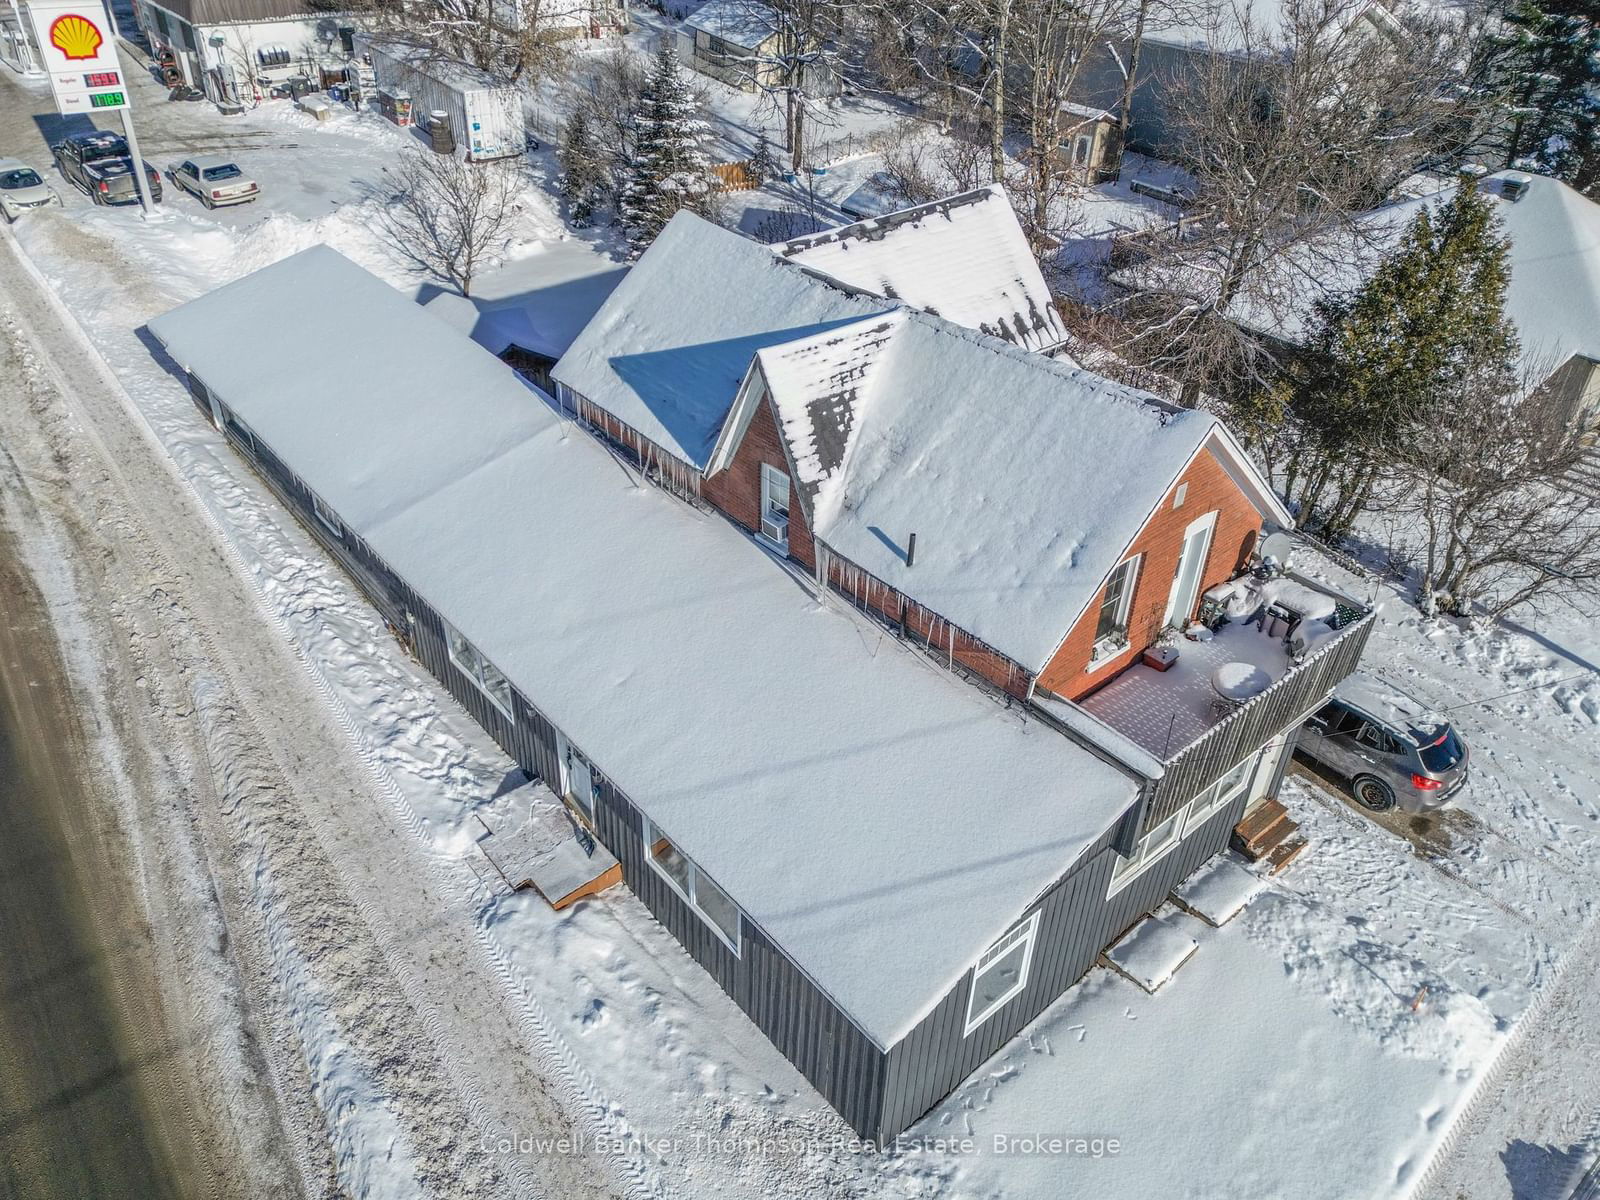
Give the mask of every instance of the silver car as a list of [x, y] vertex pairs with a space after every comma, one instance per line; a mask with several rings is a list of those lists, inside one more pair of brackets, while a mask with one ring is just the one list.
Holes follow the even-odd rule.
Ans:
[[259, 188], [255, 181], [246, 176], [232, 159], [219, 156], [196, 156], [168, 166], [168, 178], [178, 187], [193, 194], [208, 208], [252, 202], [259, 197]]
[[0, 157], [0, 215], [8, 222], [14, 222], [26, 211], [60, 203], [60, 198], [36, 171], [21, 160]]
[[1298, 735], [1297, 750], [1326, 772], [1349, 781], [1355, 800], [1372, 811], [1430, 812], [1445, 806], [1467, 781], [1470, 769], [1468, 748], [1450, 722], [1424, 704], [1386, 682], [1357, 673], [1338, 684], [1329, 702], [1306, 722]]

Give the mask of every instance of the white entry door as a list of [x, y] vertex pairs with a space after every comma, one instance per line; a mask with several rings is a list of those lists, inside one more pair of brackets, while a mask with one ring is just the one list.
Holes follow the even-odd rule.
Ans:
[[1212, 512], [1190, 524], [1186, 530], [1174, 578], [1164, 623], [1168, 625], [1181, 625], [1187, 622], [1196, 605], [1217, 513]]

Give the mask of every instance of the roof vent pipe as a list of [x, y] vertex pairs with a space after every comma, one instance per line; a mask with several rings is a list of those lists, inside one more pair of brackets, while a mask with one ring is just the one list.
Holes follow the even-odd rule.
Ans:
[[908, 568], [913, 566], [915, 557], [917, 534], [914, 532], [909, 535], [905, 561]]

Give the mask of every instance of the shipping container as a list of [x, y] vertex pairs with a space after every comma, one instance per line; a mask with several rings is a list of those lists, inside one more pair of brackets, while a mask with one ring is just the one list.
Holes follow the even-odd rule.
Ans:
[[487, 161], [521, 155], [526, 149], [525, 125], [520, 94], [515, 88], [495, 86], [490, 78], [467, 66], [426, 60], [412, 47], [375, 44], [372, 39], [357, 35], [358, 51], [369, 55], [379, 88], [388, 93], [409, 92], [414, 113], [445, 112], [456, 142], [471, 161]]

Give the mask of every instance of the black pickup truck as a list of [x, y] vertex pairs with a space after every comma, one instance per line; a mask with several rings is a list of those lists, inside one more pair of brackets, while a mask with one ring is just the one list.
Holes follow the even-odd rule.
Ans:
[[[96, 204], [131, 204], [139, 201], [132, 161], [126, 141], [122, 136], [110, 131], [91, 131], [72, 135], [52, 147], [55, 164], [66, 181], [84, 190]], [[144, 168], [148, 177], [152, 200], [159, 202], [162, 191], [159, 173], [146, 161]]]

